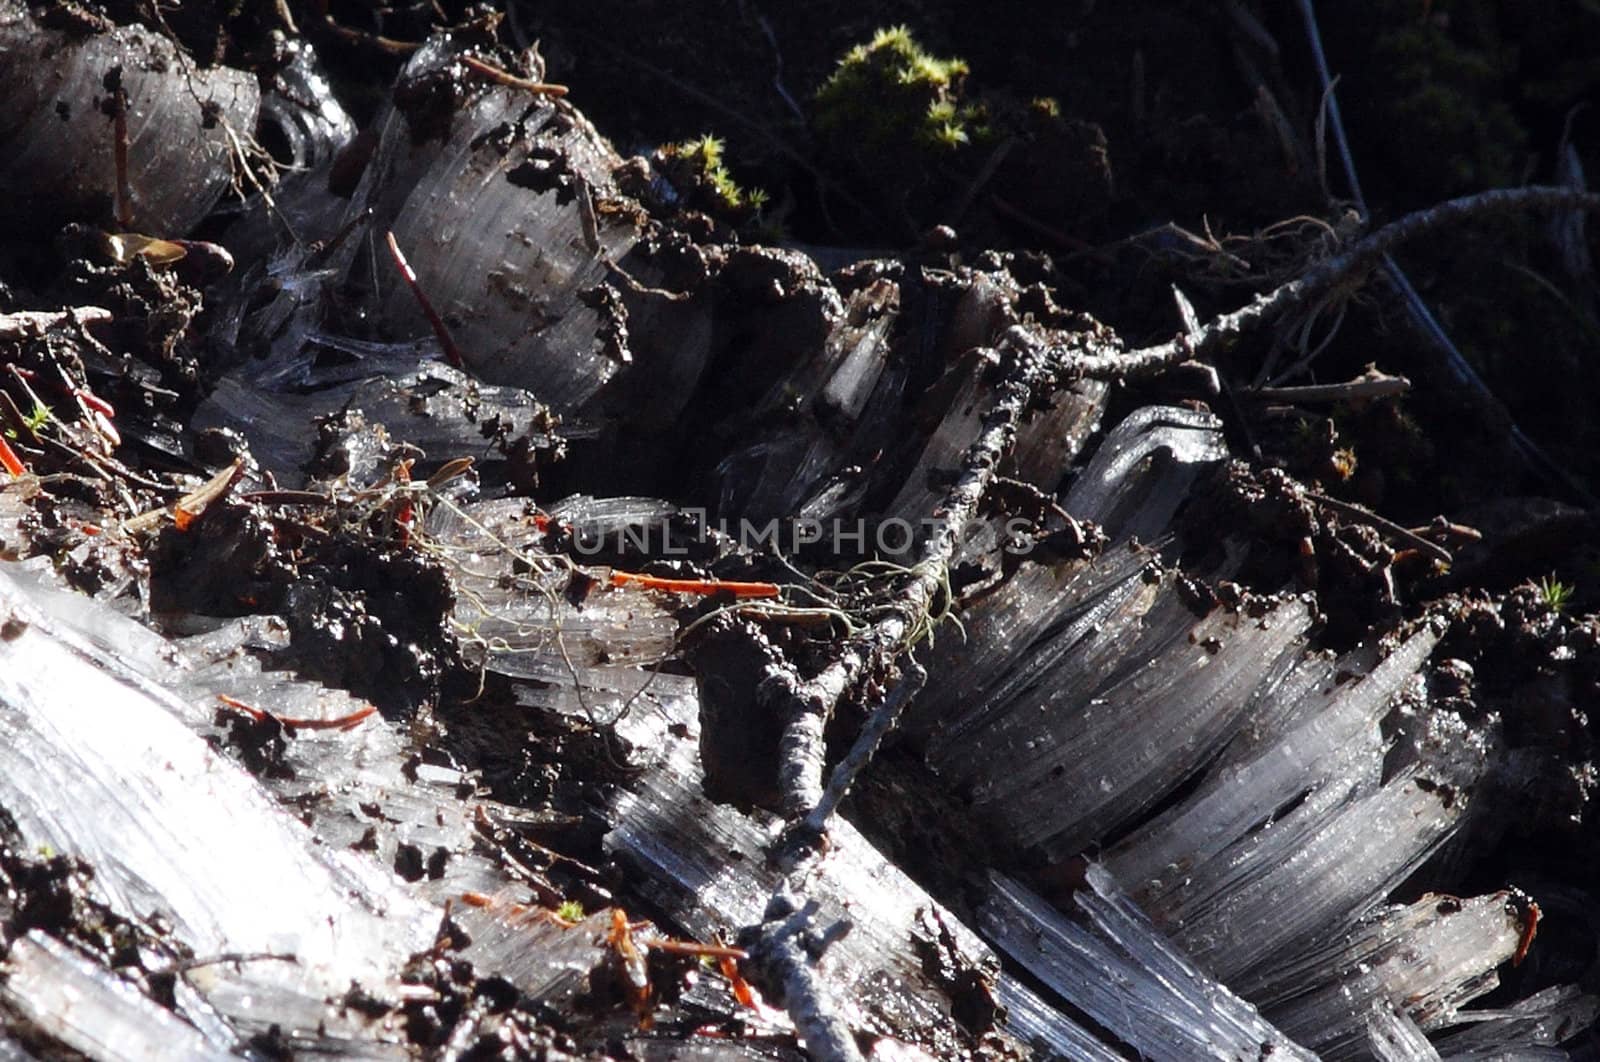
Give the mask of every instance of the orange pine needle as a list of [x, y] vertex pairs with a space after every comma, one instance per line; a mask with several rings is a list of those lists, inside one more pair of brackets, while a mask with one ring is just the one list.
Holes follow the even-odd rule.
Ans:
[[225, 694], [217, 694], [218, 700], [227, 706], [250, 716], [257, 721], [275, 720], [283, 726], [301, 730], [348, 730], [377, 712], [371, 704], [346, 715], [329, 719], [313, 719], [278, 716], [263, 709], [257, 708]]
[[756, 1009], [756, 1002], [753, 990], [740, 972], [734, 959], [730, 957], [721, 957], [719, 961], [719, 968], [725, 978], [729, 981], [731, 989], [737, 1001], [745, 1007], [752, 1010]]
[[237, 458], [230, 465], [223, 468], [205, 484], [180, 499], [174, 506], [172, 512], [175, 525], [180, 531], [188, 531], [211, 504], [221, 498], [244, 476], [244, 458]]
[[108, 419], [114, 419], [116, 415], [115, 407], [86, 387], [74, 388], [74, 394], [90, 409], [100, 413]]
[[1526, 958], [1537, 934], [1537, 928], [1542, 916], [1539, 905], [1529, 899], [1522, 914], [1522, 923], [1518, 946], [1512, 960], [1513, 967], [1518, 967]]
[[4, 436], [0, 434], [0, 464], [12, 477], [23, 477], [27, 472], [26, 467]]
[[748, 582], [713, 579], [684, 579], [666, 578], [628, 572], [613, 571], [609, 579], [613, 586], [636, 586], [643, 589], [665, 592], [709, 596], [725, 592], [737, 598], [773, 598], [779, 596], [781, 589], [777, 584], [765, 582]]

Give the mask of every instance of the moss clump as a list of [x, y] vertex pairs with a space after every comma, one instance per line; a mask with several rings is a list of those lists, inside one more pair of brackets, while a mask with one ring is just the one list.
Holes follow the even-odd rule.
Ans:
[[1525, 133], [1505, 101], [1505, 82], [1515, 74], [1517, 51], [1499, 39], [1494, 30], [1493, 5], [1481, 0], [1452, 4], [1450, 21], [1417, 21], [1411, 5], [1400, 0], [1380, 0], [1373, 22], [1382, 27], [1367, 50], [1367, 65], [1353, 81], [1365, 98], [1364, 113], [1356, 128], [1379, 140], [1390, 164], [1385, 171], [1421, 202], [1462, 192], [1517, 183], [1523, 166]]
[[682, 198], [686, 205], [735, 224], [743, 224], [758, 216], [768, 201], [767, 193], [759, 188], [744, 188], [735, 181], [726, 164], [724, 141], [708, 134], [694, 139], [663, 146], [656, 151], [654, 160], [659, 170]]
[[1062, 113], [1059, 101], [1053, 97], [1037, 97], [1029, 101], [1027, 110], [1029, 114], [1036, 122], [1048, 125], [1062, 120]]
[[906, 151], [949, 153], [988, 136], [984, 109], [962, 98], [968, 66], [961, 58], [938, 59], [919, 46], [906, 26], [878, 30], [870, 43], [852, 48], [815, 95], [814, 125], [830, 150], [856, 158], [866, 169], [904, 164]]

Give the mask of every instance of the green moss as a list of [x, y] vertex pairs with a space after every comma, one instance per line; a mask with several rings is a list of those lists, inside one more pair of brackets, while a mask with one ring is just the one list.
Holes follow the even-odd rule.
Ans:
[[1515, 51], [1494, 38], [1492, 29], [1474, 32], [1483, 19], [1473, 19], [1473, 4], [1453, 5], [1451, 23], [1418, 22], [1405, 5], [1390, 15], [1396, 21], [1376, 37], [1367, 71], [1372, 112], [1383, 119], [1371, 131], [1381, 137], [1407, 182], [1431, 197], [1517, 183], [1524, 154], [1525, 134], [1504, 100], [1504, 80], [1515, 70]]
[[869, 44], [852, 47], [814, 97], [814, 125], [829, 150], [857, 158], [865, 166], [904, 164], [906, 151], [950, 153], [983, 139], [987, 132], [984, 110], [962, 96], [969, 66], [959, 58], [936, 58], [921, 47], [905, 25], [878, 30]]
[[724, 141], [707, 133], [694, 139], [660, 147], [656, 153], [657, 165], [690, 206], [738, 224], [742, 224], [756, 218], [768, 202], [768, 194], [760, 188], [744, 188], [734, 179], [726, 163]]
[[1062, 117], [1061, 107], [1059, 101], [1052, 97], [1037, 97], [1030, 101], [1028, 107], [1030, 115], [1037, 120], [1047, 123], [1055, 123], [1060, 121]]

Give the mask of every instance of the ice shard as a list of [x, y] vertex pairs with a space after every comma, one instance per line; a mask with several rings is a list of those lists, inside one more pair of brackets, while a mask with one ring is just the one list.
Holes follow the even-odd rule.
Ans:
[[1071, 1005], [1083, 1011], [1110, 1035], [1150, 1058], [1253, 1059], [1270, 1050], [1271, 1056], [1308, 1061], [1316, 1058], [1262, 1018], [1256, 1009], [1205, 974], [1159, 933], [1143, 914], [1121, 893], [1108, 871], [1092, 865], [1088, 870], [1088, 888], [1076, 897], [1078, 921], [1065, 915], [1016, 882], [996, 873], [989, 876], [989, 896], [978, 912], [983, 934]]

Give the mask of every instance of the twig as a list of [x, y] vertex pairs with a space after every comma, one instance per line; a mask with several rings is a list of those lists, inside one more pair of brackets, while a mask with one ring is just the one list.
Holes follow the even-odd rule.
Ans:
[[113, 318], [111, 311], [98, 307], [86, 306], [59, 311], [18, 311], [0, 315], [0, 340], [21, 339], [67, 323], [84, 325], [109, 323]]
[[1004, 363], [982, 431], [963, 455], [956, 480], [933, 515], [938, 522], [933, 533], [924, 543], [917, 563], [909, 569], [910, 576], [878, 619], [847, 640], [832, 662], [810, 680], [802, 680], [790, 669], [773, 669], [763, 684], [764, 701], [776, 701], [785, 723], [780, 742], [779, 786], [782, 811], [795, 818], [809, 817], [822, 799], [823, 730], [840, 698], [863, 673], [886, 666], [917, 637], [941, 588], [947, 585], [951, 561], [1005, 455], [1010, 451], [1020, 423], [1036, 397], [1054, 380], [1062, 364], [1081, 354], [1071, 349], [1047, 350], [1025, 329], [1018, 325], [1008, 331], [993, 356]]
[[1243, 391], [1241, 396], [1262, 401], [1297, 403], [1335, 402], [1382, 398], [1406, 393], [1412, 385], [1406, 377], [1385, 374], [1374, 370], [1344, 383], [1287, 387], [1262, 387]]
[[245, 466], [244, 458], [239, 458], [218, 472], [202, 486], [183, 495], [170, 509], [165, 507], [153, 509], [124, 521], [121, 529], [126, 533], [133, 534], [153, 529], [169, 516], [173, 518], [180, 530], [187, 530], [212, 502], [224, 496], [243, 477]]
[[410, 42], [397, 40], [374, 33], [366, 32], [342, 25], [334, 19], [329, 9], [328, 0], [318, 0], [315, 4], [327, 29], [342, 38], [352, 43], [370, 45], [390, 55], [407, 56], [421, 47], [421, 42]]
[[279, 962], [298, 963], [298, 958], [294, 954], [267, 952], [225, 952], [214, 955], [177, 960], [166, 966], [149, 972], [155, 974], [181, 974], [212, 965], [270, 961]]
[[553, 98], [560, 98], [566, 96], [570, 90], [564, 85], [546, 83], [516, 76], [498, 67], [469, 55], [462, 55], [459, 60], [469, 69], [498, 84]]
[[1080, 376], [1128, 379], [1153, 376], [1179, 363], [1215, 352], [1258, 325], [1289, 310], [1308, 303], [1341, 286], [1355, 285], [1369, 271], [1390, 261], [1389, 251], [1404, 242], [1483, 215], [1514, 210], [1575, 210], [1600, 211], [1600, 195], [1555, 186], [1526, 186], [1482, 192], [1454, 199], [1408, 215], [1382, 227], [1345, 250], [1318, 263], [1301, 276], [1256, 299], [1251, 305], [1213, 319], [1197, 335], [1186, 334], [1166, 343], [1129, 352], [1092, 355], [1067, 364], [1067, 370]]
[[1454, 561], [1451, 553], [1439, 545], [1411, 531], [1364, 507], [1317, 492], [1308, 490], [1305, 494], [1307, 498], [1350, 519], [1366, 524], [1448, 565]]
[[848, 792], [855, 779], [871, 760], [884, 739], [895, 727], [905, 707], [924, 685], [928, 673], [913, 659], [908, 657], [904, 666], [906, 674], [892, 693], [872, 713], [849, 752], [833, 771], [822, 797], [804, 821], [805, 828], [818, 835], [826, 832], [828, 821]]
[[1323, 91], [1323, 110], [1327, 117], [1327, 126], [1332, 133], [1342, 164], [1351, 196], [1364, 218], [1367, 211], [1353, 158], [1343, 126], [1341, 113], [1334, 89], [1334, 79], [1331, 75], [1322, 43], [1312, 0], [1298, 0], [1298, 5], [1304, 22], [1320, 85]]
[[818, 905], [812, 900], [800, 905], [786, 886], [780, 886], [769, 902], [765, 919], [751, 952], [751, 961], [767, 975], [765, 979], [779, 989], [784, 1005], [806, 1045], [807, 1054], [817, 1062], [865, 1062], [848, 1025], [837, 1012], [815, 967], [830, 941], [849, 929], [847, 924], [833, 927], [817, 940], [810, 927]]
[[622, 283], [629, 291], [637, 295], [658, 298], [671, 302], [682, 302], [694, 296], [694, 290], [677, 292], [661, 288], [648, 286], [635, 278], [610, 256], [602, 247], [597, 253], [600, 260]]

